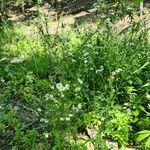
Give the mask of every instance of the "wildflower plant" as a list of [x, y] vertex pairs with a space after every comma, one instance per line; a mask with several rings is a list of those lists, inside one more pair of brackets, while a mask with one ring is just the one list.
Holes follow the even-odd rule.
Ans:
[[[68, 31], [64, 30], [52, 35], [48, 33], [48, 16], [43, 17], [40, 13], [38, 18], [33, 19], [30, 23], [37, 28], [37, 33], [32, 37], [27, 36], [18, 31], [19, 25], [17, 30], [13, 30], [5, 25], [0, 28], [2, 31], [0, 35], [0, 140], [0, 145], [1, 149], [82, 149], [86, 149], [91, 146], [94, 149], [108, 149], [107, 140], [116, 141], [120, 147], [131, 146], [138, 148], [149, 148], [149, 131], [150, 121], [149, 117], [150, 99], [150, 92], [149, 88], [150, 82], [150, 58], [149, 51], [150, 47], [147, 34], [147, 29], [143, 29], [144, 21], [136, 22], [131, 22], [127, 28], [118, 33], [115, 29], [115, 22], [132, 10], [125, 11], [127, 3], [118, 3], [114, 6], [108, 5], [101, 1], [98, 12], [105, 9], [97, 20], [97, 24], [96, 29], [86, 28], [83, 26], [78, 26]], [[125, 14], [121, 13], [121, 5]], [[116, 7], [119, 9], [115, 12]]]

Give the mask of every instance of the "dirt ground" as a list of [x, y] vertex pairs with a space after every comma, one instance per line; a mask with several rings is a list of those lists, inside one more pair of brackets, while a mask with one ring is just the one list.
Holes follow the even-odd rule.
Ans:
[[[96, 11], [93, 7], [94, 2], [96, 2], [96, 0], [78, 0], [76, 4], [71, 1], [63, 6], [63, 8], [58, 8], [60, 7], [54, 8], [49, 8], [49, 6], [47, 3], [39, 9], [39, 12], [43, 15], [48, 16], [49, 19], [48, 20], [49, 34], [54, 34], [60, 30], [61, 32], [62, 24], [64, 25], [66, 30], [70, 29], [72, 27], [76, 27], [77, 25], [81, 25], [83, 24], [87, 26], [88, 27], [96, 28], [97, 26], [96, 27], [95, 15], [96, 17], [95, 11]], [[17, 23], [15, 24], [19, 25], [19, 28], [26, 29], [26, 30], [25, 34], [29, 35], [33, 36], [32, 35], [36, 34], [37, 31], [35, 27], [28, 22], [30, 22], [34, 19], [32, 18], [36, 18], [37, 10], [37, 8], [35, 7], [30, 7], [25, 10], [25, 14], [24, 15], [21, 13], [16, 13], [16, 11], [10, 11], [9, 14], [9, 19]], [[128, 26], [129, 24], [129, 19], [130, 18], [126, 17], [125, 18], [117, 22], [115, 26], [116, 30], [120, 32], [122, 30]], [[146, 20], [147, 26], [150, 26], [150, 14], [148, 9], [146, 9], [146, 13], [145, 14], [140, 16], [136, 16], [135, 19], [137, 21], [144, 19]], [[150, 3], [146, 3], [144, 4], [145, 8], [149, 8], [150, 7]], [[63, 0], [59, 0], [60, 3]]]

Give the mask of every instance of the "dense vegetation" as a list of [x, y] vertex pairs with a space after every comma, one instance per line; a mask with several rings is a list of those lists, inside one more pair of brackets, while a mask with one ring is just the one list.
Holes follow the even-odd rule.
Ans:
[[[32, 36], [26, 35], [20, 26], [7, 20], [1, 20], [0, 35], [0, 150], [46, 150], [48, 149], [61, 150], [65, 149], [78, 150], [90, 149], [107, 150], [108, 146], [107, 141], [114, 141], [118, 143], [120, 147], [133, 147], [137, 149], [148, 150], [150, 147], [150, 53], [149, 32], [145, 25], [145, 20], [135, 21], [131, 15], [131, 8], [126, 8], [124, 4], [120, 5], [123, 9], [118, 9], [117, 13], [113, 10], [108, 9], [108, 5], [99, 5], [102, 7], [97, 7], [97, 13], [105, 13], [96, 19], [97, 28], [85, 28], [84, 24], [71, 29], [67, 31], [58, 32], [54, 35], [48, 34], [47, 18], [43, 21], [39, 20], [43, 17], [41, 13], [37, 18], [30, 21], [33, 27], [37, 29], [38, 33]], [[126, 13], [131, 19], [129, 26], [121, 31], [115, 31], [115, 26], [116, 20], [123, 17]], [[121, 10], [125, 13], [123, 16]]]

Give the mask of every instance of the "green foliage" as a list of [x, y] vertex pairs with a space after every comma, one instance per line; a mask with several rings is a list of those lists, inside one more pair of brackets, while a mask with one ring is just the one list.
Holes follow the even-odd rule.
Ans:
[[110, 122], [108, 122], [106, 132], [107, 134], [112, 136], [113, 138], [114, 139], [118, 141], [118, 143], [119, 141], [121, 145], [126, 145], [128, 143], [129, 139], [129, 135], [131, 131], [131, 124], [130, 126], [132, 118], [128, 112], [127, 113], [119, 111], [113, 111], [115, 112], [111, 112], [114, 113], [113, 119], [110, 119]]
[[[12, 26], [7, 21], [2, 25], [0, 37], [0, 140], [0, 145], [1, 149], [31, 149], [35, 150], [58, 149], [87, 149], [87, 142], [96, 149], [108, 149], [105, 140], [107, 139], [118, 142], [122, 146], [128, 146], [129, 144], [136, 143], [134, 146], [140, 147], [141, 143], [147, 148], [149, 148], [150, 105], [149, 103], [150, 97], [149, 93], [150, 77], [150, 62], [148, 34], [146, 29], [141, 30], [142, 22], [132, 22], [129, 27], [118, 33], [113, 26], [113, 23], [119, 15], [111, 20], [102, 18], [98, 22], [101, 26], [98, 25], [97, 29], [86, 29], [83, 27], [78, 27], [65, 32], [60, 32], [55, 35], [49, 35], [45, 32], [47, 28], [45, 19], [42, 23], [39, 18], [32, 21], [34, 28], [37, 28], [39, 32], [32, 37], [23, 34], [19, 26]], [[92, 129], [93, 136], [87, 131]]]
[[150, 148], [150, 131], [149, 130], [146, 130], [138, 132], [139, 136], [138, 135], [137, 141], [140, 142], [144, 140], [147, 140], [145, 142], [145, 146], [146, 148]]

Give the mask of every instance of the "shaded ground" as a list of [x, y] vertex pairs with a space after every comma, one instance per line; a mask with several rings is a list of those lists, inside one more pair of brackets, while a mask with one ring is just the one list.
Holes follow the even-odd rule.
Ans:
[[[85, 24], [88, 26], [96, 28], [96, 24], [95, 20], [96, 14], [94, 9], [93, 8], [93, 4], [97, 1], [95, 0], [80, 0], [74, 3], [75, 2], [71, 1], [67, 3], [62, 2], [62, 0], [59, 0], [58, 5], [54, 8], [49, 8], [49, 7], [48, 3], [45, 3], [45, 5], [41, 7], [40, 6], [39, 12], [44, 16], [48, 17], [48, 22], [49, 34], [54, 34], [60, 30], [62, 29], [62, 24], [64, 25], [67, 30], [72, 26], [75, 27], [84, 23], [85, 26]], [[19, 13], [18, 13], [15, 11], [8, 12], [10, 17], [9, 19], [21, 25], [21, 28], [26, 28], [26, 32], [24, 32], [28, 35], [32, 35], [36, 33], [36, 28], [29, 23], [32, 20], [37, 17], [37, 11], [38, 13], [37, 7], [27, 7], [25, 10], [25, 14]], [[116, 25], [116, 29], [119, 31], [120, 31], [128, 26], [129, 22], [129, 20], [126, 16], [123, 20], [119, 21]], [[143, 18], [146, 16], [147, 20], [150, 18], [149, 13], [146, 13]], [[145, 7], [147, 7], [148, 8], [150, 4], [149, 3], [145, 3]], [[140, 18], [136, 19], [139, 20], [139, 19]]]
[[[95, 0], [81, 0], [74, 2], [75, 1], [70, 1], [66, 3], [65, 2], [65, 1], [60, 0], [56, 6], [54, 7], [56, 8], [52, 7], [51, 6], [49, 3], [45, 3], [44, 5], [40, 7], [40, 11], [43, 13], [47, 12], [51, 14], [51, 12], [54, 12], [59, 17], [62, 13], [75, 15], [83, 11], [87, 11], [87, 13], [89, 8], [90, 10], [93, 6], [93, 4], [97, 1]], [[8, 16], [9, 16], [11, 20], [18, 21], [25, 21], [29, 19], [31, 18], [29, 17], [36, 16], [38, 12], [38, 11], [36, 6], [32, 7], [33, 6], [27, 6], [29, 7], [24, 7], [26, 8], [22, 11], [24, 12], [20, 11], [16, 10], [18, 9], [10, 9], [12, 10], [8, 12]]]

